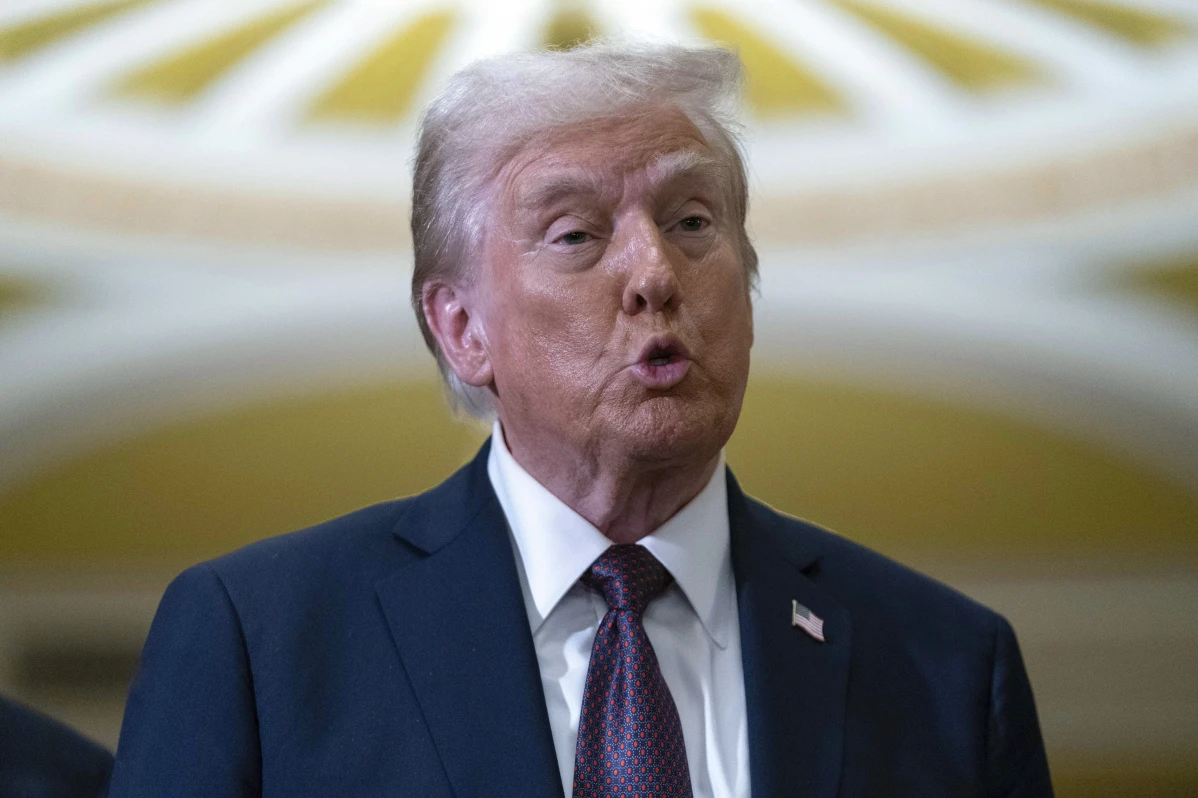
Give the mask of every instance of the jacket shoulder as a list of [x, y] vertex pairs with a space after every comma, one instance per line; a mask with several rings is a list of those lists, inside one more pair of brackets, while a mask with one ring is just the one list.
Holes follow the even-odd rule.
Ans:
[[950, 586], [863, 545], [811, 522], [785, 514], [755, 499], [747, 498], [751, 513], [760, 526], [769, 530], [785, 550], [796, 551], [805, 562], [805, 573], [822, 589], [853, 612], [855, 618], [873, 619], [915, 633], [940, 634], [958, 639], [972, 633], [980, 644], [991, 645], [996, 632], [1010, 627], [1001, 615]]
[[372, 551], [386, 545], [392, 538], [392, 531], [408, 509], [414, 497], [375, 504], [300, 530], [265, 538], [201, 564], [214, 570], [222, 579], [236, 581], [246, 577], [260, 578], [265, 574], [295, 572], [307, 568], [318, 569], [350, 559], [370, 556]]
[[443, 482], [421, 494], [375, 504], [301, 530], [261, 540], [187, 570], [175, 581], [208, 584], [213, 573], [238, 610], [251, 609], [258, 611], [353, 601], [373, 592], [375, 582], [437, 546], [443, 538], [448, 538], [493, 495], [486, 472], [487, 444], [474, 459]]

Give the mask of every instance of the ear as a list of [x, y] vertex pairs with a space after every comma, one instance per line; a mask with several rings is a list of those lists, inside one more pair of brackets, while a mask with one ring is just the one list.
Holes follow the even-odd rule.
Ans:
[[422, 312], [450, 368], [463, 383], [477, 387], [488, 387], [493, 382], [493, 373], [481, 318], [473, 302], [475, 294], [460, 284], [438, 281], [431, 281], [424, 284], [421, 295]]

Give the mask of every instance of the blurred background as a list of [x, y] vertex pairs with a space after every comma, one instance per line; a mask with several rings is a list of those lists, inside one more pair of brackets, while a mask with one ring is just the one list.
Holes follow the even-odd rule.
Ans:
[[4, 0], [0, 5], [0, 688], [115, 746], [126, 688], [161, 590], [181, 568], [248, 542], [434, 485], [471, 455], [486, 431], [449, 415], [408, 305], [410, 152], [419, 111], [454, 70], [479, 57], [511, 49], [571, 45], [592, 35], [624, 33], [738, 47], [749, 72], [744, 112], [752, 181], [751, 229], [762, 257], [752, 381], [728, 459], [750, 493], [899, 558], [1006, 613], [1021, 636], [1060, 796], [1198, 795], [1198, 3], [1193, 0], [595, 0], [316, 0]]

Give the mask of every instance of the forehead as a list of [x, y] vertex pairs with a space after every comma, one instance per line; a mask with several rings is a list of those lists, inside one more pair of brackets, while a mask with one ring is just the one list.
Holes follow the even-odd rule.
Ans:
[[518, 207], [540, 206], [561, 194], [584, 192], [600, 194], [631, 174], [642, 173], [653, 183], [664, 181], [679, 174], [715, 169], [716, 161], [706, 139], [690, 119], [678, 111], [666, 109], [630, 118], [610, 119], [578, 124], [549, 131], [522, 146], [500, 171], [498, 180]]

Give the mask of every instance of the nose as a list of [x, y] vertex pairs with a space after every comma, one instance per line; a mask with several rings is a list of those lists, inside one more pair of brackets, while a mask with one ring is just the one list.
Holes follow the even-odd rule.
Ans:
[[627, 279], [622, 299], [623, 311], [629, 315], [635, 315], [642, 312], [656, 313], [675, 308], [681, 299], [680, 286], [675, 266], [657, 225], [647, 219], [634, 234], [628, 245], [627, 258], [628, 262]]

